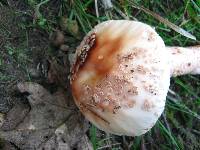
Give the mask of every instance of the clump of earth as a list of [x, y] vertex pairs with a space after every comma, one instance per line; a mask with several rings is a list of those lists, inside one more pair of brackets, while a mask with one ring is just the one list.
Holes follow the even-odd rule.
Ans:
[[70, 93], [68, 77], [69, 75], [70, 60], [69, 56], [72, 56], [77, 43], [71, 36], [65, 35], [59, 29], [50, 34], [38, 28], [25, 26], [27, 22], [29, 22], [34, 19], [22, 12], [29, 8], [23, 2], [17, 1], [10, 1], [10, 7], [0, 6], [0, 119], [0, 130], [1, 140], [0, 145], [1, 149], [71, 149], [75, 148], [80, 150], [85, 149], [92, 149], [91, 145], [86, 134], [88, 130], [89, 124], [80, 113], [74, 104], [72, 97]]

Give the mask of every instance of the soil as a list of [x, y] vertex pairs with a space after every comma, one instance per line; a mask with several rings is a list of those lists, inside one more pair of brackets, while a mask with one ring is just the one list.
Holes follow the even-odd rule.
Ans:
[[[0, 133], [3, 138], [0, 142], [0, 149], [59, 149], [64, 147], [65, 150], [74, 148], [81, 149], [92, 149], [87, 136], [85, 133], [88, 129], [88, 123], [82, 116], [74, 105], [69, 87], [69, 79], [68, 81], [70, 63], [69, 65], [68, 52], [73, 53], [78, 42], [71, 36], [65, 35], [56, 29], [54, 33], [47, 33], [47, 31], [28, 25], [32, 25], [33, 17], [23, 13], [30, 9], [24, 2], [10, 0], [8, 6], [0, 6], [0, 116], [4, 116], [3, 124], [1, 127]], [[63, 51], [58, 48], [61, 44]], [[56, 46], [54, 43], [58, 41]]]
[[1, 76], [0, 93], [0, 112], [4, 113], [8, 112], [19, 98], [11, 95], [15, 93], [15, 87], [16, 83], [29, 80], [31, 75], [39, 78], [39, 73], [36, 69], [37, 64], [42, 60], [45, 60], [41, 56], [45, 58], [44, 50], [48, 48], [48, 40], [46, 37], [42, 36], [40, 32], [35, 29], [25, 30], [20, 27], [21, 20], [26, 18], [24, 18], [16, 15], [14, 11], [10, 8], [2, 7], [0, 11], [0, 29], [5, 29], [0, 32], [0, 37], [1, 41], [0, 46], [1, 61], [0, 72]]
[[[49, 69], [52, 73], [52, 69], [50, 68], [51, 64], [63, 66], [65, 62], [66, 78], [69, 72], [68, 54], [64, 53], [57, 47], [52, 46], [52, 42], [51, 41], [55, 42], [55, 36], [54, 39], [49, 38], [51, 33], [47, 33], [46, 31], [33, 26], [28, 27], [27, 21], [29, 24], [33, 20], [32, 16], [27, 15], [23, 14], [23, 11], [30, 9], [24, 2], [16, 1], [9, 1], [11, 7], [2, 6], [0, 10], [0, 84], [0, 113], [7, 113], [13, 106], [19, 97], [21, 98], [16, 92], [16, 87], [17, 83], [25, 81], [37, 82], [48, 87], [50, 86], [50, 90], [54, 87], [51, 83], [48, 78], [48, 73]], [[73, 53], [78, 42], [70, 37], [65, 36], [64, 38], [69, 40], [66, 43], [68, 47], [70, 46], [71, 53]], [[65, 81], [66, 85], [62, 84], [62, 85], [67, 87], [68, 83]]]

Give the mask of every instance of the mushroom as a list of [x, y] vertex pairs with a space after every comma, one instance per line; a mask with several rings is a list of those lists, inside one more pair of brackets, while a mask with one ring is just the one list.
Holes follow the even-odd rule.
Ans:
[[99, 24], [91, 31], [87, 34], [76, 51], [75, 61], [71, 69], [71, 74], [70, 78], [72, 93], [76, 104], [87, 119], [100, 129], [110, 133], [119, 135], [138, 136], [143, 134], [150, 130], [153, 127], [163, 111], [164, 110], [166, 98], [170, 83], [170, 77], [189, 73], [193, 74], [200, 73], [200, 46], [187, 48], [175, 47], [166, 47], [162, 39], [153, 28], [146, 24], [137, 21], [119, 20], [111, 20]]

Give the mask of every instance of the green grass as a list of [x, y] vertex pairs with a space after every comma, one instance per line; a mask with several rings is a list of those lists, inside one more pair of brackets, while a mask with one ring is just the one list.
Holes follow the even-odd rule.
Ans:
[[[167, 45], [173, 45], [184, 46], [198, 44], [200, 37], [200, 23], [199, 19], [200, 11], [199, 13], [200, 1], [186, 0], [184, 2], [176, 1], [161, 1], [157, 0], [153, 1], [144, 1], [140, 0], [134, 1], [138, 6], [142, 6], [150, 10], [189, 32], [197, 38], [197, 41], [185, 37], [173, 30], [164, 23], [162, 23], [153, 16], [150, 15], [143, 11], [134, 8], [132, 4], [133, 1], [127, 0], [113, 2], [114, 8], [110, 10], [105, 10], [99, 6], [99, 18], [96, 17], [94, 6], [94, 1], [91, 0], [87, 1], [76, 0], [69, 3], [62, 1], [59, 13], [60, 17], [67, 15], [68, 19], [77, 21], [81, 32], [86, 33], [95, 25], [99, 22], [111, 19], [122, 19], [139, 20], [155, 27], [156, 30], [163, 39]], [[131, 146], [131, 149], [140, 149], [142, 144], [142, 140], [147, 141], [159, 134], [159, 139], [154, 139], [154, 141], [151, 145], [154, 149], [158, 148], [167, 149], [190, 149], [196, 148], [197, 144], [192, 146], [187, 146], [185, 137], [191, 138], [184, 131], [183, 135], [183, 128], [193, 129], [195, 121], [200, 126], [200, 118], [199, 114], [200, 104], [200, 100], [199, 96], [200, 90], [198, 86], [200, 83], [199, 77], [189, 76], [173, 78], [171, 87], [177, 94], [173, 97], [168, 96], [167, 100], [165, 114], [166, 112], [166, 119], [169, 125], [168, 128], [162, 118], [162, 116], [154, 128], [143, 137], [138, 137], [126, 139]], [[116, 137], [112, 135], [99, 135], [99, 131], [93, 125], [90, 129], [90, 138], [94, 149], [101, 149], [107, 146], [111, 149], [118, 149], [120, 145], [115, 145], [116, 141], [114, 140]], [[191, 83], [192, 79], [190, 78], [195, 78], [195, 84]], [[188, 130], [189, 134], [193, 136], [194, 134]], [[195, 130], [200, 130], [196, 126]], [[121, 146], [124, 144], [121, 141]], [[200, 142], [197, 139], [196, 142]]]
[[[69, 20], [77, 22], [79, 32], [83, 35], [87, 33], [91, 28], [99, 22], [111, 19], [128, 19], [141, 21], [155, 27], [156, 30], [163, 39], [167, 45], [187, 46], [191, 45], [200, 44], [200, 0], [189, 0], [177, 1], [169, 0], [165, 1], [157, 0], [152, 1], [148, 0], [144, 1], [140, 0], [134, 0], [138, 7], [142, 6], [152, 11], [187, 31], [196, 37], [196, 41], [185, 37], [173, 30], [164, 23], [161, 22], [154, 17], [141, 10], [137, 9], [133, 5], [132, 0], [113, 1], [113, 9], [105, 10], [98, 4], [99, 17], [97, 17], [95, 13], [94, 0], [76, 0], [72, 1], [60, 0], [59, 8], [57, 14], [44, 13], [44, 8], [48, 6], [51, 1], [47, 0], [43, 1], [37, 0], [27, 0], [27, 3], [36, 14], [36, 18], [31, 23], [23, 25], [26, 29], [32, 27], [39, 28], [49, 34], [59, 27], [60, 27], [60, 19], [64, 17]], [[114, 150], [118, 149], [126, 143], [129, 145], [131, 150], [141, 149], [142, 145], [145, 143], [153, 149], [162, 149], [166, 150], [177, 149], [200, 149], [200, 142], [199, 138], [200, 126], [200, 78], [197, 76], [193, 76], [185, 76], [172, 79], [171, 89], [176, 93], [170, 93], [167, 99], [165, 112], [166, 118], [161, 117], [155, 126], [148, 133], [143, 136], [137, 137], [120, 137], [112, 135], [105, 135], [92, 125], [90, 129], [89, 135], [94, 149], [101, 149], [108, 148]], [[20, 51], [8, 46], [7, 49], [8, 54], [17, 59], [24, 53]], [[66, 29], [66, 32], [74, 36], [73, 30]], [[5, 2], [0, 2], [0, 6], [5, 4]], [[0, 58], [0, 66], [2, 65], [1, 56]]]
[[[167, 45], [173, 45], [184, 46], [198, 44], [198, 40], [200, 39], [200, 34], [199, 9], [200, 5], [199, 2], [191, 1], [187, 0], [182, 3], [178, 1], [170, 1], [169, 3], [175, 3], [173, 4], [167, 4], [167, 2], [158, 1], [158, 0], [152, 2], [148, 1], [142, 1], [138, 0], [137, 3], [139, 6], [143, 6], [148, 9], [160, 15], [164, 18], [177, 25], [194, 35], [197, 39], [197, 41], [192, 40], [185, 37], [174, 31], [165, 24], [160, 22], [152, 16], [142, 11], [139, 11], [131, 6], [130, 0], [125, 0], [120, 4], [118, 1], [114, 3], [114, 9], [112, 10], [105, 11], [101, 9], [99, 11], [101, 12], [99, 18], [94, 19], [95, 17], [95, 13], [90, 14], [89, 10], [95, 4], [90, 1], [87, 3], [78, 1], [71, 8], [74, 13], [73, 19], [77, 19], [81, 27], [84, 32], [88, 32], [91, 27], [99, 21], [100, 22], [110, 19], [122, 19], [127, 18], [132, 19], [136, 19], [151, 25], [155, 27], [157, 31], [164, 40]], [[176, 97], [172, 98], [168, 97], [166, 107], [166, 119], [169, 124], [170, 129], [166, 127], [161, 116], [157, 124], [150, 132], [145, 135], [144, 140], [148, 142], [147, 136], [151, 136], [154, 137], [156, 133], [154, 132], [154, 128], [156, 128], [159, 130], [160, 139], [156, 139], [152, 147], [156, 149], [156, 148], [167, 149], [191, 149], [196, 148], [200, 145], [197, 145], [198, 139], [196, 145], [191, 146], [187, 146], [184, 142], [185, 142], [185, 134], [178, 133], [185, 128], [193, 129], [194, 125], [194, 122], [198, 122], [198, 125], [200, 125], [200, 115], [199, 117], [200, 102], [198, 94], [200, 91], [197, 85], [191, 83], [189, 78], [194, 78], [196, 79], [195, 83], [200, 83], [199, 77], [190, 76], [186, 76], [182, 77], [173, 78], [173, 83], [170, 88], [176, 88]], [[96, 132], [97, 134], [98, 130], [94, 130], [94, 125], [90, 130], [90, 135], [92, 143], [95, 149], [105, 146], [105, 143], [97, 142], [102, 140], [102, 137], [97, 137]], [[132, 144], [131, 149], [141, 149], [141, 137], [137, 137], [128, 141]], [[194, 135], [193, 133], [188, 130], [189, 134]], [[113, 141], [108, 138], [105, 140], [110, 140], [110, 144]], [[134, 9], [135, 13], [132, 13]], [[156, 143], [159, 146], [155, 146]], [[197, 130], [200, 129], [196, 127]]]

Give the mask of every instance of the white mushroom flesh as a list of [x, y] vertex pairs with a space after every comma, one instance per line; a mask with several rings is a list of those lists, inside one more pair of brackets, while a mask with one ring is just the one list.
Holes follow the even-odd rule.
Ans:
[[190, 47], [182, 48], [184, 47], [166, 47], [166, 50], [170, 52], [170, 56], [171, 76], [177, 76], [187, 74], [200, 74], [200, 45], [192, 47]]
[[154, 29], [147, 25], [140, 22], [120, 20], [107, 21], [96, 26], [93, 30], [88, 33], [76, 51], [76, 61], [72, 68], [71, 85], [75, 102], [87, 119], [99, 128], [105, 131], [119, 135], [137, 136], [145, 133], [154, 125], [163, 111], [165, 104], [165, 100], [169, 86], [170, 80], [170, 68], [168, 60], [169, 53], [165, 49], [165, 45], [163, 41], [155, 31]]

